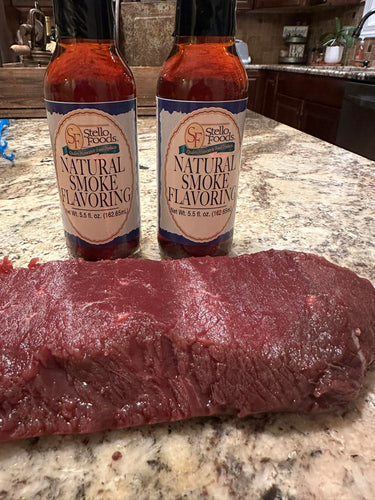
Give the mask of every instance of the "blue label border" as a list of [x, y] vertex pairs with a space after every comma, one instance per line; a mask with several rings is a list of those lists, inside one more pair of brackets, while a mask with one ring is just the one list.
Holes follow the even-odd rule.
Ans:
[[204, 108], [213, 108], [211, 107], [221, 108], [231, 112], [235, 115], [240, 113], [246, 110], [248, 100], [247, 98], [238, 100], [228, 101], [186, 101], [174, 100], [157, 97], [158, 114], [164, 110], [171, 113], [176, 112], [180, 112], [188, 114], [194, 111]]
[[92, 109], [96, 109], [107, 113], [113, 116], [127, 113], [133, 110], [136, 111], [136, 98], [122, 101], [97, 102], [73, 103], [53, 101], [45, 99], [45, 104], [46, 108], [49, 113], [56, 113], [64, 115], [75, 110]]

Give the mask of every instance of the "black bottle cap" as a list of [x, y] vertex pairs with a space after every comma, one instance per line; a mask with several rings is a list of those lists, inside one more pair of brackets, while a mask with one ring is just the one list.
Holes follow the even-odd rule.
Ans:
[[175, 36], [235, 36], [236, 21], [235, 23], [236, 0], [177, 0], [176, 9]]
[[112, 0], [53, 0], [55, 20], [58, 34], [58, 39], [68, 38], [91, 39], [113, 39], [114, 29], [114, 17], [112, 8]]

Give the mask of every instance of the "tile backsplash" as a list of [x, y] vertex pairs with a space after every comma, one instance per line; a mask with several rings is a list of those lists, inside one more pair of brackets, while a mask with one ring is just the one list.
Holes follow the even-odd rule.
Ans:
[[286, 47], [283, 41], [283, 27], [287, 25], [305, 24], [308, 25], [310, 20], [308, 15], [304, 14], [256, 13], [249, 12], [244, 14], [240, 13], [237, 17], [237, 28], [236, 37], [247, 43], [252, 63], [257, 64], [276, 64], [278, 61], [280, 50]]
[[[342, 25], [351, 26], [357, 26], [361, 19], [363, 12], [363, 4], [358, 6], [342, 8], [338, 8], [330, 12], [329, 17], [326, 12], [316, 13], [314, 16], [311, 28], [309, 42], [310, 48], [317, 47], [319, 43], [319, 38], [322, 33], [331, 31], [334, 27], [334, 17], [337, 16], [340, 20]], [[365, 59], [369, 60], [372, 66], [375, 66], [375, 39], [368, 38], [364, 41], [365, 55]], [[355, 51], [359, 44], [359, 40], [355, 40], [354, 46], [349, 49], [345, 49], [342, 62], [343, 65], [352, 65], [354, 60]]]
[[[305, 25], [309, 27], [307, 46], [307, 52], [311, 53], [314, 48], [318, 48], [320, 36], [334, 28], [334, 17], [339, 17], [343, 25], [358, 25], [363, 13], [363, 3], [358, 5], [333, 8], [320, 7], [316, 9], [297, 12], [272, 11], [254, 12], [248, 12], [238, 11], [237, 16], [237, 28], [236, 37], [247, 43], [252, 62], [256, 64], [278, 64], [280, 51], [287, 48], [283, 41], [283, 26]], [[174, 24], [175, 0], [142, 0], [135, 2], [122, 2], [121, 31], [126, 37], [121, 37], [120, 44], [121, 51], [131, 66], [161, 66], [171, 49]], [[375, 39], [366, 39], [365, 44], [365, 56], [375, 67]], [[353, 65], [355, 50], [359, 43], [358, 40], [353, 48], [345, 50], [342, 65]]]
[[[334, 30], [334, 17], [339, 17], [343, 25], [357, 26], [362, 16], [363, 10], [363, 3], [357, 6], [339, 7], [332, 9], [316, 9], [312, 11], [284, 14], [279, 12], [245, 13], [240, 13], [237, 18], [237, 36], [248, 44], [250, 55], [254, 64], [278, 64], [280, 50], [286, 47], [283, 42], [282, 34], [284, 25], [309, 25], [307, 48], [308, 53], [319, 47], [321, 34]], [[365, 59], [369, 60], [372, 66], [375, 66], [375, 39], [366, 39], [364, 44], [365, 50]], [[355, 51], [359, 43], [358, 39], [352, 49], [345, 49], [342, 61], [342, 65], [353, 65]]]
[[128, 63], [132, 66], [161, 66], [171, 50], [173, 43], [173, 37], [175, 10], [175, 3], [171, 1], [161, 0], [162, 1], [126, 2], [121, 3], [120, 38], [120, 51]]

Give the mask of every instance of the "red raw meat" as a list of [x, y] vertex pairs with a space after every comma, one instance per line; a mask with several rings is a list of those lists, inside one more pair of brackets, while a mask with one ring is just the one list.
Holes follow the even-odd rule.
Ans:
[[240, 416], [269, 411], [317, 412], [337, 409], [358, 395], [368, 365], [375, 360], [375, 291], [370, 282], [317, 256], [285, 251], [270, 251], [241, 257], [193, 258], [173, 261], [127, 260], [92, 262], [74, 260], [33, 265], [28, 269], [13, 269], [6, 258], [0, 268], [0, 376], [0, 441], [42, 435], [81, 433], [211, 415], [234, 414]]

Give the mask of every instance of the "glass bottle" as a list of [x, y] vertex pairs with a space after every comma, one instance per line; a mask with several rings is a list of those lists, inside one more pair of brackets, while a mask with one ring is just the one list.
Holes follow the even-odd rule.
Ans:
[[363, 67], [364, 65], [364, 63], [363, 65], [365, 57], [364, 54], [365, 53], [364, 46], [364, 40], [363, 37], [360, 41], [359, 45], [355, 51], [354, 64], [355, 67]]
[[247, 105], [248, 87], [246, 71], [236, 52], [235, 45], [235, 0], [177, 0], [174, 40], [174, 46], [161, 71], [157, 87], [158, 143], [159, 246], [163, 255], [175, 258], [187, 256], [222, 255], [229, 253], [232, 244], [243, 131]]
[[57, 45], [46, 73], [44, 88], [47, 113], [55, 164], [66, 242], [71, 255], [89, 260], [109, 259], [127, 257], [139, 247], [140, 227], [136, 124], [136, 91], [134, 78], [129, 68], [119, 56], [114, 44], [114, 17], [112, 9], [112, 0], [54, 0], [54, 11], [57, 30]]

